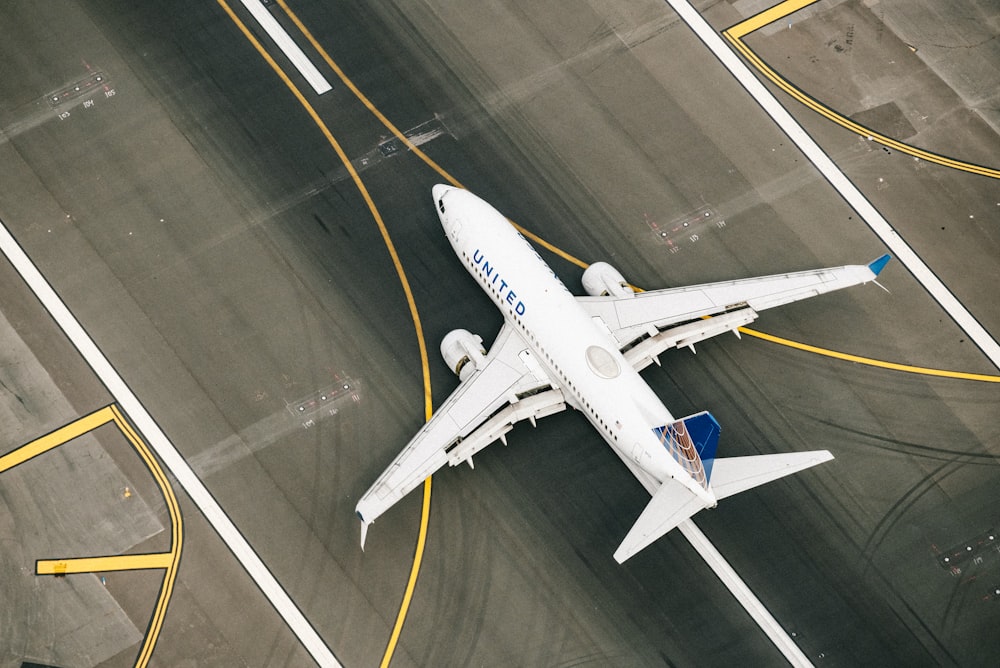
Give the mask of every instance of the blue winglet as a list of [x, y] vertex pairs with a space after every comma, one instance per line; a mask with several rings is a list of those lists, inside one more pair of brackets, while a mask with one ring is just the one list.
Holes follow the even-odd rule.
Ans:
[[891, 259], [891, 255], [885, 254], [868, 264], [868, 268], [877, 276]]

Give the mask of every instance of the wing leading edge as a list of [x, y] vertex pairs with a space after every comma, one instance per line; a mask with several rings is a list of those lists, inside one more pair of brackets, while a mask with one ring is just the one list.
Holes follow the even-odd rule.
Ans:
[[728, 331], [738, 334], [738, 328], [754, 321], [760, 311], [855, 285], [873, 282], [891, 258], [887, 253], [866, 265], [852, 265], [644, 292], [626, 297], [578, 297], [579, 304], [594, 317], [600, 318], [612, 333], [635, 368], [640, 370], [657, 359], [657, 355], [670, 348], [693, 347], [697, 342]]

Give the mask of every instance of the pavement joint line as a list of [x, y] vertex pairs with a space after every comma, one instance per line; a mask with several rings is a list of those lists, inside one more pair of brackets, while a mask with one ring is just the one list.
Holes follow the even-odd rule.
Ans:
[[258, 0], [240, 0], [243, 5], [315, 91], [318, 96], [331, 90], [332, 86], [318, 70], [294, 41], [263, 4]]
[[0, 220], [0, 250], [5, 256], [101, 381], [118, 404], [128, 415], [181, 487], [216, 531], [313, 658], [322, 666], [340, 666], [334, 655], [246, 539], [191, 468], [155, 420], [72, 313], [4, 224]]

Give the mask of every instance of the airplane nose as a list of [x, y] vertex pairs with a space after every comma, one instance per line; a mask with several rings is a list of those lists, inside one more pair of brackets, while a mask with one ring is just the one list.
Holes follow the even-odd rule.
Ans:
[[453, 187], [448, 185], [442, 184], [438, 184], [432, 187], [432, 195], [436, 204], [446, 193], [454, 189]]

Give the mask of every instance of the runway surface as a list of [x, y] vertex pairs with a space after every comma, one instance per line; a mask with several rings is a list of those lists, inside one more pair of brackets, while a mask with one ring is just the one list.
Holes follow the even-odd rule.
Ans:
[[[386, 658], [414, 554], [421, 500], [417, 491], [373, 524], [363, 553], [353, 504], [423, 422], [423, 384], [416, 331], [385, 241], [353, 179], [316, 123], [217, 2], [135, 3], [90, 0], [9, 4], [0, 55], [17, 74], [0, 79], [0, 217], [343, 665], [374, 665]], [[290, 8], [362, 93], [440, 167], [545, 241], [584, 261], [609, 260], [634, 284], [650, 288], [869, 261], [885, 247], [664, 3], [497, 3], [472, 10], [445, 3], [292, 3]], [[669, 356], [643, 375], [676, 416], [710, 409], [724, 427], [720, 447], [725, 456], [828, 448], [836, 461], [721, 504], [694, 519], [815, 665], [992, 665], [1000, 654], [1000, 552], [997, 548], [997, 384], [903, 373], [825, 358], [752, 338], [723, 337]], [[619, 567], [610, 556], [649, 498], [581, 417], [569, 412], [517, 430], [466, 466], [435, 475], [426, 550], [391, 665], [780, 665], [783, 658], [676, 531]], [[0, 474], [0, 620], [0, 664], [135, 666], [163, 581], [162, 571], [140, 570], [52, 578], [33, 574], [36, 559], [162, 552], [174, 525], [149, 470], [121, 436], [105, 428]], [[743, 40], [764, 61], [829, 108], [923, 149], [993, 168], [1000, 144], [989, 108], [998, 18], [987, 2], [823, 2]], [[501, 319], [453, 257], [430, 202], [430, 187], [445, 178], [401, 144], [318, 55], [278, 2], [268, 8], [334, 87], [317, 96], [237, 2], [231, 8], [302, 91], [370, 192], [408, 279], [427, 344], [434, 406], [457, 384], [436, 352], [448, 330], [465, 327], [492, 341]], [[780, 100], [989, 332], [1000, 331], [996, 291], [1000, 182], [883, 148], [783, 96]], [[308, 665], [311, 657], [184, 492], [174, 484], [183, 520], [183, 550], [151, 665]], [[871, 285], [770, 311], [754, 327], [778, 336], [881, 360], [991, 375], [998, 371], [897, 262], [880, 277], [890, 295]], [[15, 275], [3, 264], [3, 453], [115, 401]], [[734, 26], [769, 3], [695, 4], [716, 31]], [[577, 292], [581, 268], [546, 251], [542, 255]], [[944, 20], [959, 10], [975, 17], [979, 40]]]

